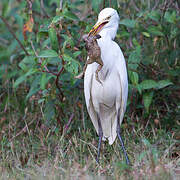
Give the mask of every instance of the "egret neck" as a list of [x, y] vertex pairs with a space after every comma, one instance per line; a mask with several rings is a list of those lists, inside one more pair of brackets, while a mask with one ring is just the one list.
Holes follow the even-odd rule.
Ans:
[[118, 23], [113, 23], [115, 24], [111, 27], [112, 26], [106, 26], [108, 27], [105, 26], [99, 33], [100, 36], [105, 39], [110, 40], [108, 39], [113, 40], [114, 40], [115, 37], [117, 32], [118, 27]]
[[[102, 70], [100, 72], [100, 77], [105, 80], [105, 77], [108, 77], [108, 74], [112, 72], [110, 71], [113, 71], [113, 69], [116, 59], [112, 59], [110, 56], [113, 51], [112, 47], [114, 47], [114, 43], [113, 39], [115, 38], [118, 26], [118, 24], [116, 27], [112, 26], [114, 27], [103, 28], [99, 33], [99, 34], [101, 37], [101, 38], [97, 40], [99, 46], [101, 50], [101, 58], [104, 64]], [[116, 53], [116, 52], [117, 51], [113, 52]]]

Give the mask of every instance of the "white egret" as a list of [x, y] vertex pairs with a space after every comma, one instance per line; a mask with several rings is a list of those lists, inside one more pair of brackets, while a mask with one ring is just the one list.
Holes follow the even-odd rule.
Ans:
[[101, 145], [101, 141], [107, 139], [109, 140], [109, 144], [112, 145], [115, 140], [117, 135], [121, 143], [122, 148], [124, 152], [127, 164], [129, 164], [129, 160], [125, 149], [123, 141], [120, 134], [120, 125], [121, 125], [126, 107], [127, 98], [128, 94], [128, 82], [126, 65], [124, 57], [122, 52], [120, 48], [117, 43], [113, 41], [116, 35], [119, 23], [119, 17], [117, 11], [111, 8], [104, 8], [99, 14], [97, 22], [92, 29], [89, 34], [94, 35], [98, 34], [102, 37], [97, 40], [99, 46], [101, 50], [101, 58], [103, 62], [103, 66], [99, 73], [99, 78], [102, 83], [100, 83], [96, 80], [95, 73], [99, 64], [95, 62], [88, 65], [85, 72], [84, 81], [84, 91], [87, 109], [93, 124], [99, 136], [98, 151], [97, 158], [97, 162], [99, 162], [100, 151]]

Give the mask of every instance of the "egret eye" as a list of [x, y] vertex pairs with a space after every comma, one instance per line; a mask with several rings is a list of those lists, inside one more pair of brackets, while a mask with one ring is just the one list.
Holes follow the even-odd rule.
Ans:
[[105, 18], [105, 20], [109, 20], [111, 17], [112, 16], [107, 16], [109, 17]]

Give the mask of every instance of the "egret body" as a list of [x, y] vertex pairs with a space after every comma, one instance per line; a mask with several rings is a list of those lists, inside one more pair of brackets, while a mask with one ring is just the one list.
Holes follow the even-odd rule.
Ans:
[[99, 161], [101, 141], [108, 139], [110, 146], [115, 141], [117, 134], [119, 139], [126, 158], [126, 161], [129, 165], [129, 161], [120, 133], [120, 125], [121, 125], [126, 107], [127, 98], [128, 94], [128, 85], [127, 72], [125, 60], [121, 50], [117, 43], [113, 41], [116, 35], [119, 23], [119, 17], [117, 11], [111, 8], [105, 8], [99, 13], [98, 20], [92, 29], [89, 34], [94, 35], [98, 34], [102, 37], [97, 40], [99, 46], [101, 50], [101, 58], [103, 62], [103, 66], [99, 73], [100, 84], [96, 79], [96, 71], [98, 67], [98, 63], [94, 62], [94, 63], [88, 65], [85, 72], [84, 81], [84, 91], [87, 109], [93, 124], [99, 136], [98, 153], [97, 158], [97, 162]]

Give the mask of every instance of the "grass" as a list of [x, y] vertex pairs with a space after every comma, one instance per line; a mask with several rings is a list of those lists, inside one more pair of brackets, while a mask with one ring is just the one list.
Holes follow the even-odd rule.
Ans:
[[[0, 153], [1, 157], [0, 166], [0, 179], [84, 179], [176, 179], [180, 178], [180, 156], [179, 136], [179, 132], [177, 128], [173, 133], [166, 132], [166, 129], [158, 128], [151, 124], [145, 129], [139, 123], [134, 127], [132, 122], [128, 124], [125, 122], [122, 126], [122, 134], [129, 157], [131, 162], [131, 166], [126, 166], [124, 157], [118, 138], [112, 146], [108, 146], [108, 142], [103, 142], [100, 160], [100, 166], [96, 163], [95, 159], [97, 152], [97, 148], [98, 138], [92, 125], [90, 124], [84, 129], [81, 122], [77, 120], [71, 125], [66, 133], [61, 134], [55, 127], [47, 125], [46, 123], [42, 124], [42, 116], [37, 112], [32, 113], [26, 112], [24, 117], [17, 113], [12, 114], [8, 112], [8, 116], [1, 117], [1, 131], [0, 135], [1, 141], [1, 149]], [[24, 127], [22, 127], [22, 121], [24, 121]], [[85, 120], [89, 122], [89, 118]]]
[[44, 116], [42, 104], [37, 104], [38, 96], [30, 98], [26, 104], [24, 102], [24, 95], [20, 95], [22, 91], [17, 91], [19, 94], [12, 92], [0, 97], [3, 103], [0, 110], [0, 179], [78, 179], [164, 179], [176, 179], [180, 178], [180, 132], [178, 124], [180, 122], [174, 120], [174, 125], [169, 125], [165, 126], [161, 121], [156, 122], [151, 115], [147, 121], [139, 115], [134, 115], [131, 117], [129, 111], [127, 111], [122, 127], [122, 135], [129, 158], [131, 162], [131, 166], [126, 166], [125, 159], [118, 138], [111, 147], [107, 141], [102, 143], [100, 159], [100, 164], [98, 165], [95, 160], [97, 153], [97, 148], [98, 138], [94, 128], [91, 123], [86, 111], [85, 105], [73, 94], [65, 103], [63, 107], [65, 114], [61, 123], [66, 125], [71, 116], [73, 119], [65, 132], [65, 125], [63, 125], [64, 133], [55, 119], [50, 121], [45, 120]]

